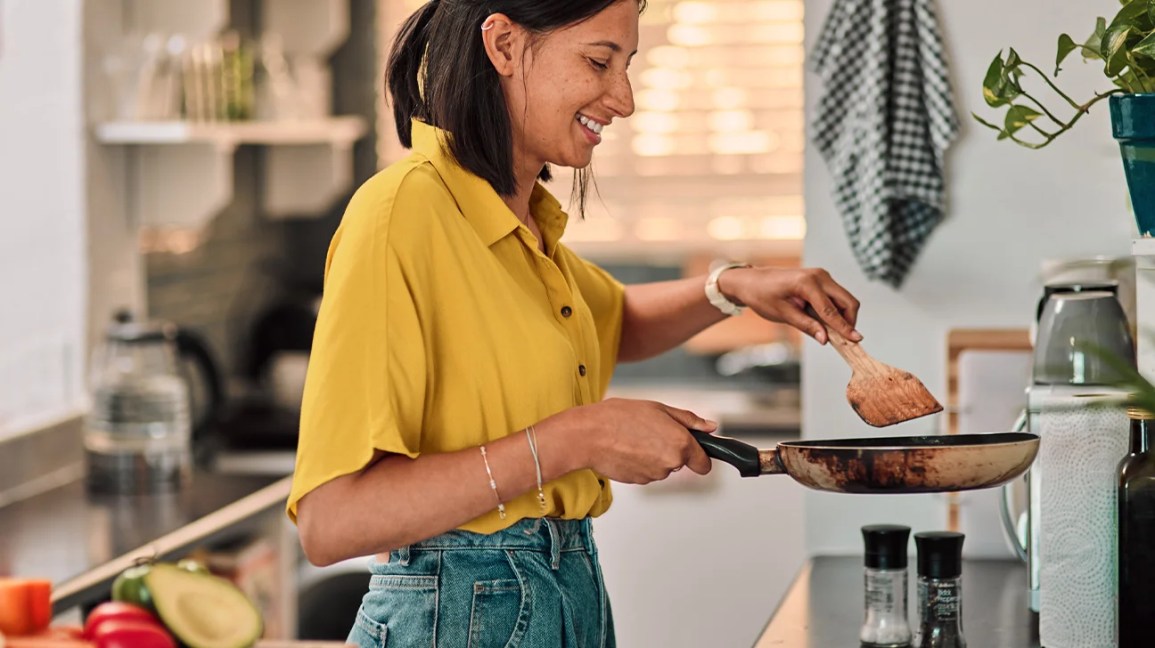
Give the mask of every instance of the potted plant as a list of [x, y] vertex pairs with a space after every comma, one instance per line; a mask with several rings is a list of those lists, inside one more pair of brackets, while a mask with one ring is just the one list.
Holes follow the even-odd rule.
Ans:
[[[1006, 139], [1032, 149], [1042, 148], [1071, 128], [1098, 102], [1108, 99], [1113, 135], [1119, 143], [1132, 204], [1140, 234], [1145, 237], [1155, 234], [1155, 0], [1121, 0], [1120, 9], [1111, 21], [1099, 16], [1093, 33], [1081, 44], [1065, 33], [1058, 37], [1054, 76], [1058, 77], [1063, 62], [1077, 49], [1085, 60], [1101, 60], [1104, 74], [1114, 86], [1080, 102], [1060, 88], [1043, 69], [1025, 60], [1012, 48], [1004, 55], [1001, 51], [991, 63], [983, 82], [984, 100], [993, 108], [1005, 108], [1002, 126], [972, 114], [978, 122], [996, 131], [1000, 140]], [[1024, 85], [1026, 77], [1037, 78], [1043, 82]], [[1046, 94], [1041, 96], [1035, 88], [1044, 90]]]

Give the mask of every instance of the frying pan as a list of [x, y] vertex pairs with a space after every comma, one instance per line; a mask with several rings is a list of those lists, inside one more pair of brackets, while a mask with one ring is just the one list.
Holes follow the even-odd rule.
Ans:
[[1031, 465], [1038, 451], [1039, 436], [1028, 433], [1005, 433], [794, 441], [778, 443], [774, 449], [760, 449], [739, 440], [691, 430], [691, 434], [710, 457], [735, 466], [743, 477], [785, 473], [801, 484], [817, 490], [845, 493], [894, 494], [959, 491], [995, 487], [1018, 477]]

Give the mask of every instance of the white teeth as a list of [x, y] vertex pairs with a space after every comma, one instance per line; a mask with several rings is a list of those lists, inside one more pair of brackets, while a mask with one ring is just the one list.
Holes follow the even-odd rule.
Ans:
[[596, 134], [601, 134], [604, 126], [601, 124], [590, 119], [584, 115], [578, 114], [577, 118], [580, 123]]

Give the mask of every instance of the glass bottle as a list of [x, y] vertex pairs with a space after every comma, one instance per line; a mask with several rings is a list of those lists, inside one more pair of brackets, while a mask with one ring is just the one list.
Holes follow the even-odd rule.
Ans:
[[867, 525], [861, 529], [865, 546], [865, 619], [860, 631], [861, 646], [872, 648], [909, 648], [911, 639], [911, 631], [907, 618], [908, 601], [907, 548], [911, 528], [899, 525]]
[[962, 629], [961, 551], [964, 538], [964, 534], [953, 532], [922, 532], [914, 535], [918, 556], [918, 601], [920, 621], [914, 642], [914, 648], [966, 648], [966, 643]]
[[1151, 585], [1155, 580], [1155, 479], [1155, 458], [1150, 451], [1152, 431], [1155, 426], [1155, 415], [1137, 408], [1128, 408], [1131, 429], [1129, 454], [1119, 464], [1118, 499], [1118, 648], [1137, 648], [1151, 646], [1151, 622], [1155, 617], [1155, 598], [1151, 594]]

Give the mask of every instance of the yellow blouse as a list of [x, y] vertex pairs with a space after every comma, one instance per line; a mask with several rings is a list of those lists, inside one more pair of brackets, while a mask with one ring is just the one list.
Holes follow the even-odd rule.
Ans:
[[[624, 289], [620, 283], [558, 242], [568, 220], [559, 203], [539, 184], [532, 193], [531, 210], [542, 233], [547, 254], [538, 252], [535, 239], [487, 182], [461, 167], [442, 145], [443, 131], [414, 121], [412, 154], [369, 179], [354, 195], [329, 246], [322, 303], [314, 337], [303, 400], [296, 466], [287, 509], [295, 521], [299, 499], [322, 483], [363, 469], [377, 450], [409, 456], [455, 451], [495, 441], [567, 408], [599, 401], [608, 386], [618, 353]], [[546, 484], [547, 515], [572, 519], [601, 515], [611, 504], [610, 481], [583, 469]], [[536, 490], [506, 503], [507, 519], [500, 520], [495, 510], [460, 527], [473, 532], [492, 533], [525, 518], [542, 516]], [[488, 488], [481, 456], [478, 452], [477, 488]]]

